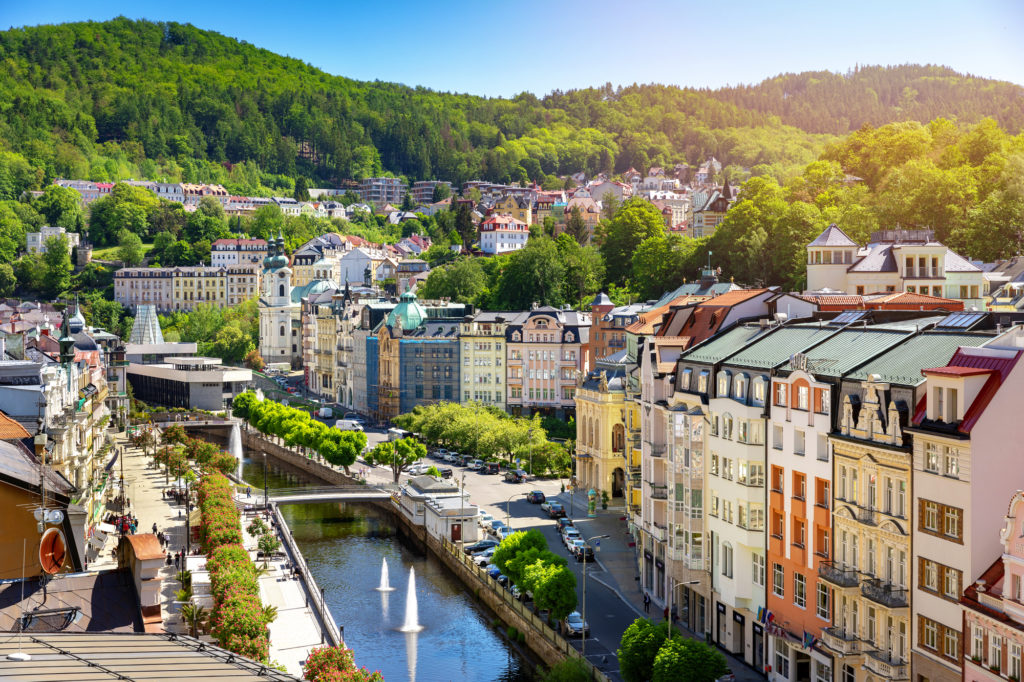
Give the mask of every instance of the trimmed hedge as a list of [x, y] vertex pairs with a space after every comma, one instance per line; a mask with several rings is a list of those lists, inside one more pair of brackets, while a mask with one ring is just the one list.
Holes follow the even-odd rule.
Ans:
[[259, 597], [259, 586], [255, 565], [242, 545], [241, 517], [232, 497], [232, 485], [221, 473], [212, 473], [204, 476], [199, 485], [198, 493], [203, 529], [203, 548], [208, 556], [207, 562], [214, 605], [211, 617], [211, 633], [223, 648], [246, 657], [263, 662], [269, 661], [268, 621]]

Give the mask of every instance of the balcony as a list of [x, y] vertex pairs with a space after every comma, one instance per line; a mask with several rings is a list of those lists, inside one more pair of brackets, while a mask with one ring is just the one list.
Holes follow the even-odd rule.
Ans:
[[647, 528], [648, 532], [654, 540], [661, 542], [666, 542], [667, 529], [658, 525], [658, 524], [652, 522]]
[[907, 662], [882, 651], [868, 651], [863, 663], [867, 669], [887, 680], [900, 680], [909, 679], [909, 666]]
[[820, 562], [818, 569], [819, 577], [839, 587], [847, 588], [854, 587], [858, 584], [858, 574], [856, 570], [851, 568], [837, 566], [832, 562]]
[[862, 580], [861, 587], [862, 595], [875, 602], [889, 608], [902, 608], [907, 607], [907, 588], [901, 588], [876, 578]]
[[860, 653], [861, 642], [854, 633], [851, 633], [837, 627], [830, 627], [822, 630], [821, 639], [826, 646], [842, 655], [854, 655]]
[[657, 500], [667, 500], [668, 496], [668, 485], [661, 485], [650, 482], [648, 482], [651, 492], [651, 498]]
[[868, 508], [857, 508], [856, 517], [860, 523], [873, 526], [877, 526], [878, 522], [878, 515], [877, 510]]
[[664, 444], [655, 444], [651, 443], [650, 446], [650, 456], [656, 458], [664, 458], [666, 452], [667, 446]]

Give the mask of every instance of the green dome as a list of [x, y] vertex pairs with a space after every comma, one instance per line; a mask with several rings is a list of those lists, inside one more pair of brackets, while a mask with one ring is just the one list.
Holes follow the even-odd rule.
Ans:
[[415, 329], [427, 319], [427, 315], [425, 309], [418, 303], [416, 295], [411, 292], [405, 292], [400, 298], [400, 303], [392, 310], [387, 319], [387, 326], [394, 327], [399, 319], [401, 320], [401, 326], [403, 330], [408, 331]]

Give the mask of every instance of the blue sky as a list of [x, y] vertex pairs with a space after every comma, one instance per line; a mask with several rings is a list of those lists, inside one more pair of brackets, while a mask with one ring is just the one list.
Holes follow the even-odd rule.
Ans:
[[824, 69], [843, 72], [857, 64], [927, 63], [948, 65], [962, 72], [1024, 84], [1024, 1], [996, 0], [907, 2], [900, 0], [841, 3], [827, 0], [782, 2], [737, 0], [729, 3], [633, 0], [470, 2], [361, 1], [251, 2], [232, 4], [188, 0], [75, 2], [0, 0], [0, 27], [104, 19], [119, 16], [188, 22], [310, 63], [331, 73], [363, 80], [384, 80], [481, 95], [508, 96], [527, 90], [536, 94], [601, 84], [661, 83], [710, 88], [753, 82], [781, 73]]

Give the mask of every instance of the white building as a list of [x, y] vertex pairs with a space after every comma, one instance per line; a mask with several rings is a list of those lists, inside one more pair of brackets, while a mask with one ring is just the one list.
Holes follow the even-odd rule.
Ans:
[[986, 279], [980, 269], [936, 240], [932, 230], [883, 230], [872, 233], [870, 244], [861, 247], [833, 223], [807, 246], [807, 292], [829, 290], [861, 295], [876, 293], [909, 292], [962, 300], [966, 309], [974, 308], [985, 309]]
[[469, 502], [469, 496], [454, 482], [441, 480], [425, 475], [411, 478], [402, 486], [399, 509], [413, 524], [425, 526], [429, 534], [438, 539], [447, 539], [453, 542], [463, 541], [467, 543], [475, 542], [478, 538], [478, 507]]
[[496, 214], [483, 221], [479, 227], [479, 238], [480, 250], [485, 253], [493, 255], [519, 250], [525, 247], [529, 234], [529, 226], [524, 222], [507, 215]]
[[261, 239], [226, 238], [214, 241], [211, 247], [211, 265], [216, 266], [225, 266], [243, 264], [259, 264], [266, 258], [268, 251], [267, 242]]
[[42, 226], [39, 232], [30, 232], [26, 233], [26, 243], [28, 253], [46, 253], [46, 241], [53, 237], [64, 236], [67, 240], [69, 250], [78, 247], [80, 243], [80, 234], [72, 232], [67, 232], [64, 227], [58, 226]]

